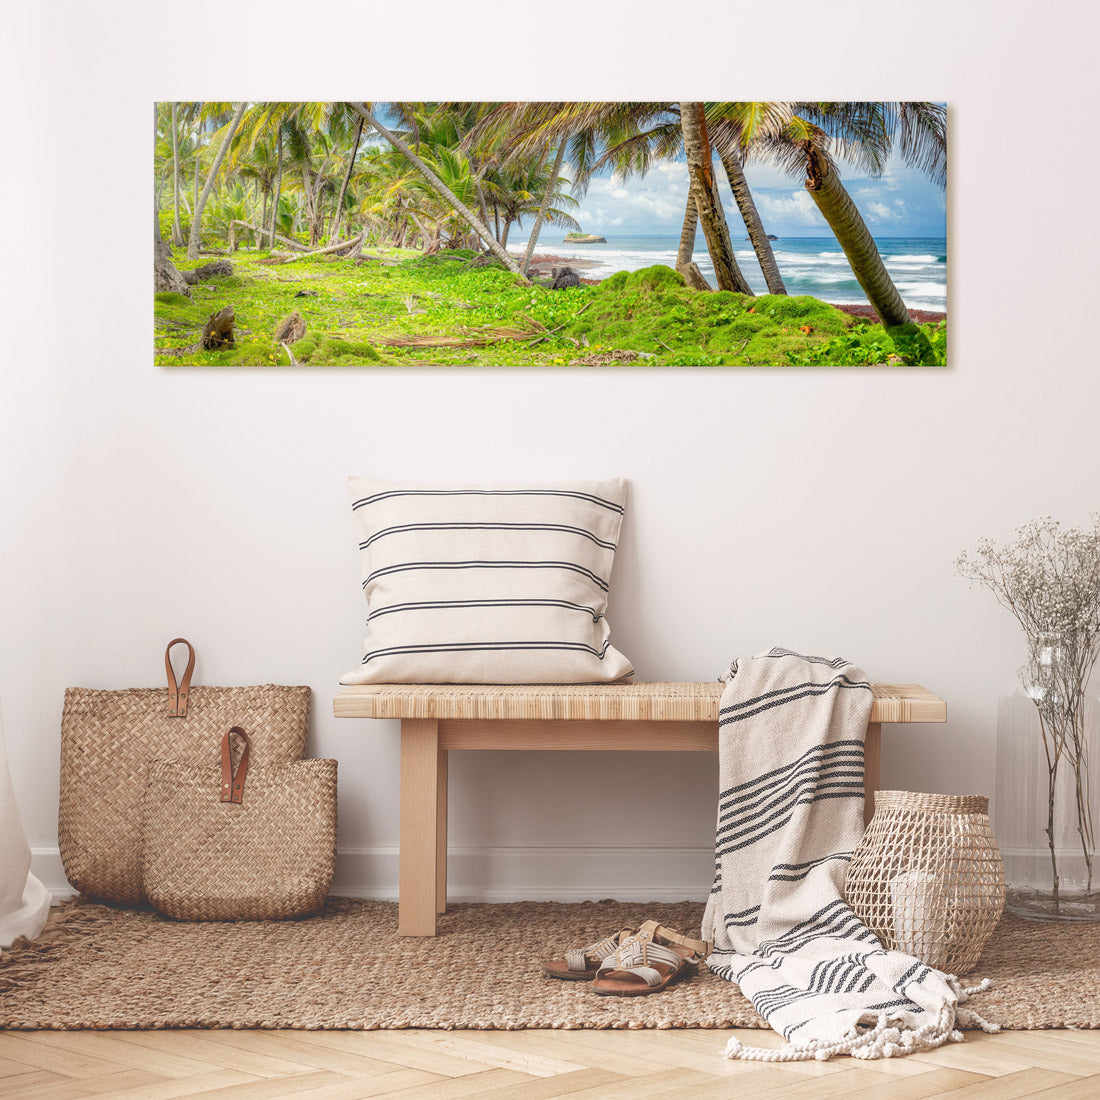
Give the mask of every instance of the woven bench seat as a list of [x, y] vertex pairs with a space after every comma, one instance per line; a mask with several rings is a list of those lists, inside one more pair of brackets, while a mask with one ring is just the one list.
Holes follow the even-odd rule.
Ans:
[[[716, 682], [649, 682], [601, 685], [365, 685], [345, 688], [334, 699], [336, 717], [401, 720], [401, 767], [399, 933], [407, 935], [434, 936], [437, 914], [446, 911], [446, 857], [447, 753], [452, 750], [630, 751], [717, 751], [718, 711], [723, 684]], [[865, 816], [869, 819], [879, 779], [882, 724], [936, 723], [946, 721], [946, 703], [921, 686], [875, 684], [866, 740], [865, 785]]]

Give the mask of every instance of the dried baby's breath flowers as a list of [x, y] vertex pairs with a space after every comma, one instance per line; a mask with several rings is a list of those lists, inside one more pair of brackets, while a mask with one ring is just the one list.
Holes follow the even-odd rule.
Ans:
[[1011, 541], [1000, 547], [988, 538], [980, 539], [973, 554], [963, 553], [955, 562], [960, 575], [989, 589], [1023, 627], [1027, 644], [1027, 662], [1021, 670], [1022, 684], [1037, 708], [1049, 776], [1047, 834], [1052, 868], [1052, 901], [1055, 912], [1060, 910], [1060, 888], [1054, 827], [1057, 773], [1062, 763], [1072, 768], [1076, 795], [1076, 823], [1091, 891], [1094, 842], [1088, 784], [1088, 749], [1084, 713], [1085, 691], [1100, 649], [1100, 511], [1093, 514], [1091, 528], [1066, 528], [1049, 516], [1021, 525]]

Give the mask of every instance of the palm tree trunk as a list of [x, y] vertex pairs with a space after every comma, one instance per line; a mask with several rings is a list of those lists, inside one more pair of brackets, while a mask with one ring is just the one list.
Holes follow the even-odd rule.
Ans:
[[370, 125], [411, 163], [434, 190], [452, 206], [486, 244], [491, 252], [511, 271], [527, 282], [526, 277], [515, 262], [495, 239], [486, 226], [463, 204], [413, 151], [408, 145], [384, 126], [361, 104], [356, 103], [351, 105]]
[[340, 223], [342, 216], [344, 200], [356, 158], [365, 121], [361, 117], [352, 151], [337, 200], [329, 237], [331, 242], [339, 239], [338, 234]]
[[689, 180], [689, 187], [681, 236], [677, 255], [676, 264], [677, 269], [692, 262], [697, 231], [698, 214], [693, 191]]
[[306, 224], [310, 231], [310, 245], [314, 244], [313, 234], [314, 230], [314, 214], [313, 205], [314, 199], [313, 178], [308, 160], [303, 162], [300, 166], [301, 185], [304, 202], [304, 212]]
[[689, 187], [684, 220], [675, 268], [683, 277], [687, 286], [695, 290], [708, 292], [712, 290], [693, 258], [698, 218], [698, 213], [693, 190], [689, 179]]
[[425, 226], [416, 215], [410, 209], [407, 213], [410, 220], [415, 224], [421, 235], [423, 249], [426, 250], [432, 238]]
[[719, 289], [749, 295], [753, 295], [736, 262], [711, 163], [711, 151], [702, 102], [681, 102], [680, 110], [685, 152], [698, 211], [698, 217], [703, 229]]
[[326, 155], [313, 179], [309, 218], [310, 226], [310, 245], [315, 245], [321, 240], [324, 218], [323, 205], [324, 173], [330, 157]]
[[190, 296], [190, 288], [172, 262], [171, 255], [160, 234], [159, 218], [155, 208], [154, 215], [154, 293], [169, 291]]
[[500, 243], [501, 243], [501, 247], [506, 248], [512, 220], [511, 218], [506, 216], [504, 224], [504, 228]]
[[277, 140], [278, 149], [276, 182], [272, 210], [272, 216], [268, 249], [273, 250], [275, 243], [275, 233], [278, 214], [278, 209], [281, 196], [281, 185], [283, 173], [283, 139], [282, 128], [280, 123]]
[[192, 223], [194, 223], [194, 212], [198, 205], [200, 193], [199, 179], [200, 177], [200, 165], [198, 135], [196, 132], [196, 142], [194, 154], [195, 159], [193, 179]]
[[174, 216], [172, 232], [172, 241], [175, 246], [181, 246], [185, 243], [183, 239], [180, 211], [180, 181], [178, 135], [178, 104], [174, 101], [171, 106], [171, 115], [173, 162], [173, 194]]
[[774, 254], [746, 179], [740, 157], [735, 151], [730, 150], [720, 155], [732, 192], [760, 265], [769, 293], [783, 295], [787, 293], [775, 259]]
[[187, 259], [195, 259], [199, 257], [199, 245], [201, 218], [203, 209], [211, 191], [216, 178], [245, 112], [246, 102], [241, 102], [238, 107], [206, 180], [203, 190], [197, 202], [193, 216], [187, 251]]
[[564, 157], [566, 143], [564, 139], [559, 142], [554, 164], [534, 223], [529, 238], [521, 267], [522, 272], [526, 274], [552, 195], [556, 188], [561, 165]]
[[488, 226], [489, 222], [487, 203], [481, 181], [480, 173], [475, 180], [479, 203], [479, 212], [482, 223]]
[[804, 146], [807, 158], [807, 175], [805, 186], [843, 249], [854, 274], [885, 327], [910, 323], [910, 316], [899, 293], [883, 263], [872, 236], [857, 208], [836, 174], [820, 151], [808, 143]]

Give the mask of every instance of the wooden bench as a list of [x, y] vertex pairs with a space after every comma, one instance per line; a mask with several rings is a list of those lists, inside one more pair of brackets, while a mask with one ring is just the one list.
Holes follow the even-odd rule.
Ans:
[[[447, 763], [450, 750], [657, 751], [717, 751], [718, 711], [723, 684], [717, 682], [649, 683], [619, 685], [372, 685], [348, 687], [334, 698], [334, 714], [338, 717], [401, 720], [399, 934], [413, 936], [434, 936], [437, 914], [446, 912], [447, 874]], [[878, 789], [882, 724], [946, 721], [946, 703], [917, 685], [873, 685], [874, 699], [867, 731], [865, 773], [865, 818], [870, 819], [874, 791]]]

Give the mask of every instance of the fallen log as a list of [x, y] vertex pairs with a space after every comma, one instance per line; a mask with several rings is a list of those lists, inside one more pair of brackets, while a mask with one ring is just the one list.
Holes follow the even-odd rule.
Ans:
[[358, 236], [320, 249], [299, 252], [295, 254], [272, 253], [271, 262], [278, 262], [283, 264], [344, 251], [348, 249], [353, 249], [348, 258], [353, 258], [358, 261], [365, 259], [385, 262], [383, 257], [368, 253], [364, 253], [361, 248], [363, 237], [363, 233]]
[[[275, 233], [275, 239], [283, 243], [296, 251], [308, 251], [308, 246], [302, 245], [301, 243]], [[235, 226], [239, 225], [256, 233], [261, 233], [268, 236], [268, 231], [259, 229], [251, 224], [237, 219], [231, 223]]]

